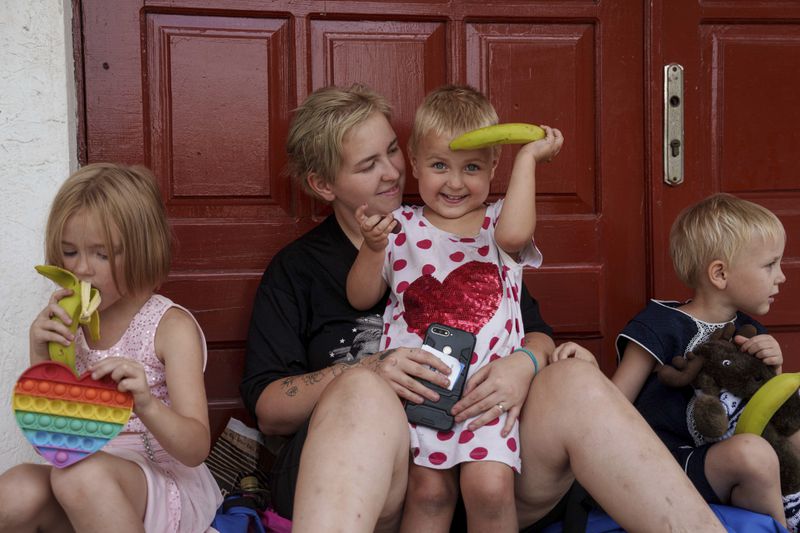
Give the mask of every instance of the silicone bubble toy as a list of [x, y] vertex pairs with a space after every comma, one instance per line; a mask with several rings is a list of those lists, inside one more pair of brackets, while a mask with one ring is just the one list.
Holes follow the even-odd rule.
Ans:
[[118, 392], [116, 383], [106, 376], [101, 380], [93, 380], [88, 372], [78, 379], [65, 364], [50, 361], [37, 364], [26, 370], [17, 382], [13, 396], [13, 405], [17, 422], [26, 437], [40, 455], [57, 468], [68, 466], [99, 450], [122, 430], [130, 417], [134, 401], [130, 394]]
[[[53, 466], [61, 468], [69, 466], [98, 451], [110, 440], [120, 433], [129, 420], [133, 407], [132, 394], [117, 391], [117, 383], [107, 376], [100, 380], [94, 380], [88, 372], [81, 376], [76, 375], [74, 343], [69, 347], [51, 342], [48, 347], [52, 361], [42, 362], [28, 368], [17, 381], [13, 392], [12, 403], [16, 419], [25, 436], [39, 454]], [[76, 332], [78, 324], [86, 324], [93, 339], [99, 338], [99, 318], [97, 310], [100, 300], [98, 291], [85, 282], [81, 282], [70, 272], [53, 266], [37, 267], [38, 271], [62, 286], [73, 290], [73, 294], [59, 301], [59, 305], [67, 311], [73, 319], [71, 330]]]

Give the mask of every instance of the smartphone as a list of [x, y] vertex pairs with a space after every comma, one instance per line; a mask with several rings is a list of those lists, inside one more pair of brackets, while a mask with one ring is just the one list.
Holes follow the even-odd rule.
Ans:
[[421, 383], [439, 394], [439, 399], [436, 403], [425, 398], [422, 404], [407, 402], [405, 409], [409, 422], [445, 431], [453, 426], [454, 418], [450, 413], [451, 408], [461, 397], [466, 380], [469, 367], [475, 347], [476, 339], [472, 333], [456, 328], [437, 323], [433, 323], [428, 326], [423, 344], [423, 348], [446, 362], [451, 367], [450, 382], [452, 386], [448, 389], [418, 378]]

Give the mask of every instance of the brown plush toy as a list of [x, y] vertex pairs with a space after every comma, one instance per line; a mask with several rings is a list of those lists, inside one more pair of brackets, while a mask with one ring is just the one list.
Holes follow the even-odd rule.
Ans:
[[[693, 404], [696, 428], [703, 436], [713, 440], [723, 436], [728, 429], [729, 422], [726, 410], [719, 398], [720, 392], [724, 389], [739, 397], [745, 403], [768, 381], [776, 375], [774, 368], [766, 365], [759, 359], [741, 350], [733, 341], [734, 325], [730, 324], [717, 332], [706, 342], [698, 346], [684, 357], [676, 356], [672, 361], [672, 366], [664, 364], [658, 372], [660, 381], [668, 386], [679, 387], [690, 385], [700, 393]], [[800, 491], [800, 458], [786, 438], [800, 429], [800, 396], [794, 392], [775, 413], [766, 426], [762, 435], [774, 448], [779, 458], [782, 494], [792, 494]], [[746, 325], [737, 333], [749, 338], [756, 334], [754, 326]]]

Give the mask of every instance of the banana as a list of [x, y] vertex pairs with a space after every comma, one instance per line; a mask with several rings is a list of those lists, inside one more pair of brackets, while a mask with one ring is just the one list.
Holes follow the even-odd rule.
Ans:
[[542, 139], [547, 135], [540, 126], [524, 123], [503, 123], [472, 130], [461, 135], [452, 140], [449, 145], [451, 150], [473, 150], [503, 144], [525, 144]]
[[748, 433], [761, 435], [769, 421], [778, 410], [792, 395], [797, 393], [800, 382], [800, 373], [783, 373], [768, 380], [752, 397], [746, 405], [737, 423], [735, 434]]
[[[93, 340], [99, 339], [99, 314], [97, 310], [101, 301], [99, 291], [87, 282], [81, 281], [72, 273], [64, 269], [51, 265], [40, 265], [35, 267], [36, 271], [64, 288], [72, 290], [72, 294], [61, 299], [58, 303], [69, 315], [73, 319], [68, 329], [74, 334], [80, 324], [88, 325], [90, 335]], [[74, 342], [67, 347], [55, 342], [50, 342], [47, 347], [52, 360], [66, 364], [75, 372], [75, 347]], [[53, 318], [60, 321], [57, 317]]]

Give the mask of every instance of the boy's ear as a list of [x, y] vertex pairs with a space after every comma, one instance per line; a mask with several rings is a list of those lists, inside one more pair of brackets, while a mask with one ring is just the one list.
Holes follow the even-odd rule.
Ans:
[[721, 260], [715, 260], [708, 266], [707, 273], [709, 280], [713, 286], [721, 290], [726, 288], [727, 284], [727, 265]]
[[315, 172], [309, 172], [306, 177], [306, 181], [311, 190], [321, 198], [328, 202], [332, 202], [336, 197], [331, 183]]

